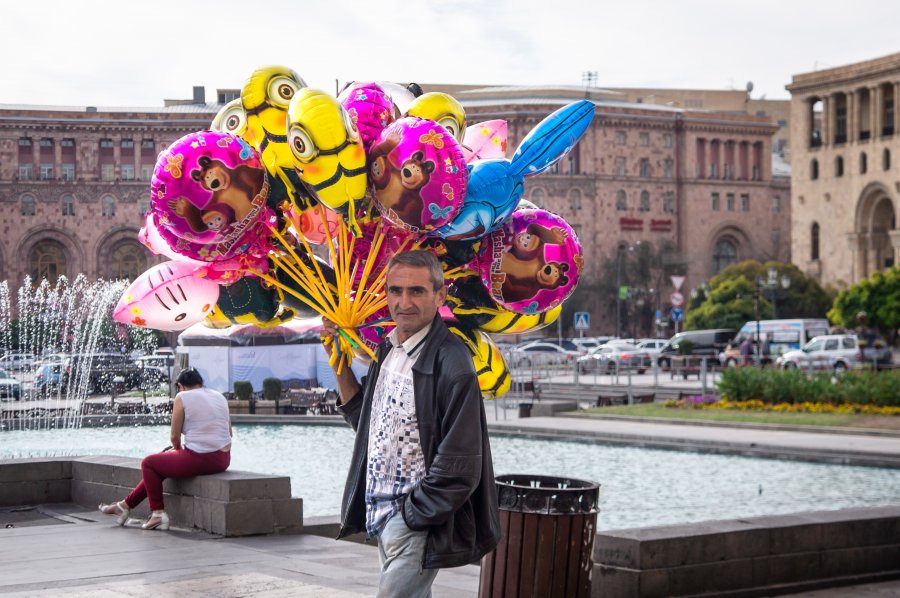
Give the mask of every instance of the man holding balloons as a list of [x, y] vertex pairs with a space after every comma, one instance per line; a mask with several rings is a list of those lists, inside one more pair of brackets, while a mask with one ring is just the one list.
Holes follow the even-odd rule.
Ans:
[[[429, 596], [438, 569], [474, 563], [496, 546], [500, 536], [498, 504], [482, 397], [470, 354], [437, 314], [446, 297], [442, 269], [436, 257], [425, 250], [396, 253], [388, 266], [386, 283], [389, 311], [397, 326], [378, 348], [377, 361], [373, 362], [361, 387], [348, 367], [337, 373], [340, 396], [339, 410], [357, 434], [342, 505], [340, 537], [365, 530], [367, 538], [378, 538], [382, 569], [378, 596]], [[324, 339], [341, 334], [336, 325], [325, 319]]]

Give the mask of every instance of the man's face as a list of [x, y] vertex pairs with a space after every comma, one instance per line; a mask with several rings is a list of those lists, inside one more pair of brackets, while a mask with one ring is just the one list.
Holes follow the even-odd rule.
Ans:
[[400, 264], [393, 267], [387, 274], [388, 307], [391, 315], [397, 326], [399, 342], [403, 342], [429, 324], [434, 318], [439, 307], [443, 305], [446, 297], [446, 288], [442, 287], [439, 291], [434, 292], [427, 268]]

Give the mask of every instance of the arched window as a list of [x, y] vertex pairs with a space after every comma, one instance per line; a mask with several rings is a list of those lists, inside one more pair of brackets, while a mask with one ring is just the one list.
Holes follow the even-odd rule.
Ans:
[[866, 174], [867, 170], [867, 154], [864, 152], [860, 152], [860, 174]]
[[818, 260], [820, 254], [819, 250], [820, 228], [818, 222], [813, 222], [811, 226], [811, 232], [810, 241], [811, 247], [810, 260]]
[[104, 217], [111, 217], [115, 216], [116, 207], [114, 198], [110, 195], [105, 195], [101, 200], [101, 215]]
[[625, 190], [619, 190], [616, 194], [616, 209], [620, 211], [627, 210], [627, 198]]
[[571, 189], [569, 193], [569, 198], [570, 206], [572, 210], [580, 210], [582, 206], [581, 207], [582, 194], [579, 189]]
[[891, 157], [889, 149], [883, 149], [883, 170], [887, 171], [890, 169]]
[[60, 243], [50, 240], [45, 240], [37, 243], [31, 250], [28, 258], [29, 264], [28, 271], [35, 285], [44, 277], [51, 283], [56, 283], [59, 277], [67, 274], [67, 257], [65, 249]]
[[650, 210], [650, 195], [648, 191], [644, 190], [640, 192], [640, 205], [639, 207], [640, 211], [645, 212]]
[[530, 196], [530, 201], [540, 208], [543, 208], [546, 195], [544, 189], [538, 188], [533, 190]]
[[737, 251], [735, 243], [729, 238], [721, 238], [715, 245], [713, 256], [713, 273], [716, 274], [737, 261]]
[[147, 268], [146, 258], [147, 254], [146, 249], [139, 244], [132, 242], [120, 244], [114, 249], [110, 258], [110, 276], [114, 279], [127, 279], [133, 281]]
[[842, 177], [844, 173], [844, 162], [842, 156], [837, 156], [835, 159], [835, 177]]
[[34, 216], [36, 208], [35, 205], [36, 204], [34, 196], [30, 194], [24, 194], [21, 199], [21, 214], [24, 216]]
[[65, 194], [62, 199], [62, 216], [75, 216], [75, 201], [73, 195], [69, 194]]
[[812, 159], [810, 166], [810, 176], [811, 180], [816, 180], [819, 176], [819, 171], [818, 162], [816, 159]]

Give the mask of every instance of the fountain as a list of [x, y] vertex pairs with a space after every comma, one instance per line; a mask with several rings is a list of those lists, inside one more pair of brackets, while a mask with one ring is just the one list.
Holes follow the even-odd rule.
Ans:
[[[120, 352], [127, 343], [142, 352], [151, 352], [156, 347], [157, 335], [154, 331], [121, 325], [112, 321], [110, 313], [127, 285], [127, 281], [90, 281], [80, 274], [72, 282], [62, 276], [55, 284], [43, 279], [36, 284], [27, 276], [20, 288], [14, 292], [6, 281], [0, 282], [0, 344], [6, 354], [19, 353], [33, 356], [32, 361], [19, 371], [9, 373], [21, 382], [21, 400], [0, 404], [0, 430], [52, 428], [77, 428], [81, 426], [86, 398], [97, 389], [96, 380], [91, 378], [92, 363], [100, 350]], [[51, 363], [64, 363], [59, 374], [61, 383], [39, 384], [35, 377], [42, 364]]]

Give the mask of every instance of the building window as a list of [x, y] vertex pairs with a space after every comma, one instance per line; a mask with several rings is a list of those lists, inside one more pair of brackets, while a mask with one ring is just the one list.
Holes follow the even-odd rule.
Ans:
[[735, 211], [735, 193], [726, 193], [726, 211]]
[[52, 284], [56, 283], [59, 277], [67, 275], [67, 258], [65, 250], [60, 243], [50, 240], [38, 242], [31, 251], [29, 257], [29, 273], [34, 283], [44, 279]]
[[894, 132], [894, 83], [887, 83], [882, 85], [882, 99], [883, 105], [882, 122], [883, 126], [882, 131], [882, 136], [891, 136]]
[[859, 161], [860, 159], [860, 174], [866, 174], [867, 170], [867, 154], [861, 151]]
[[533, 190], [530, 196], [530, 201], [534, 204], [539, 208], [544, 208], [545, 194], [544, 189], [538, 188]]
[[24, 216], [34, 216], [36, 212], [36, 204], [34, 196], [29, 194], [22, 195], [21, 204], [21, 214]]
[[129, 139], [122, 139], [120, 145], [122, 149], [133, 149], [134, 147], [134, 141]]
[[639, 176], [644, 177], [650, 177], [650, 166], [648, 158], [640, 158], [639, 170], [640, 174]]
[[52, 180], [54, 177], [54, 166], [55, 156], [53, 139], [47, 138], [42, 138], [39, 142], [39, 172], [40, 180]]
[[33, 180], [33, 169], [32, 164], [19, 164], [19, 172], [18, 176], [19, 180], [24, 181], [28, 181]]
[[674, 192], [670, 191], [664, 192], [663, 201], [663, 211], [667, 213], [674, 213]]
[[624, 157], [616, 157], [615, 162], [616, 176], [626, 176], [627, 169], [626, 158]]
[[627, 198], [625, 190], [618, 190], [616, 196], [616, 209], [619, 211], [623, 211], [627, 210]]
[[576, 163], [576, 158], [571, 152], [567, 157], [567, 166], [566, 171], [568, 175], [572, 175], [577, 174]]
[[673, 138], [672, 134], [666, 132], [663, 136], [663, 147], [666, 148], [672, 148], [673, 146]]
[[713, 192], [711, 195], [711, 207], [712, 211], [720, 211], [720, 194], [717, 192]]
[[131, 164], [124, 164], [121, 166], [122, 180], [127, 181], [134, 180], [134, 166]]
[[75, 181], [75, 167], [76, 159], [75, 140], [70, 138], [65, 138], [60, 141], [61, 154], [60, 177], [66, 181]]
[[120, 279], [135, 280], [147, 268], [146, 259], [146, 250], [140, 244], [129, 242], [118, 246], [112, 253], [110, 263], [110, 274], [112, 279]]
[[810, 165], [810, 176], [811, 180], [816, 180], [819, 176], [819, 171], [818, 162], [816, 159], [812, 159]]
[[837, 156], [835, 159], [835, 177], [842, 177], [844, 173], [844, 162], [842, 156]]
[[20, 138], [18, 141], [18, 179], [26, 181], [33, 180], [33, 168], [34, 158], [32, 146], [33, 141], [29, 138]]
[[777, 195], [772, 197], [772, 213], [780, 213], [781, 209], [781, 197]]
[[615, 135], [615, 139], [616, 145], [622, 146], [626, 144], [627, 137], [625, 131], [616, 131]]
[[65, 194], [62, 199], [62, 216], [75, 216], [75, 204], [74, 197], [70, 194]]
[[664, 176], [667, 178], [671, 178], [673, 175], [673, 161], [670, 159], [666, 159], [664, 162]]
[[750, 198], [749, 194], [741, 194], [740, 198], [741, 204], [741, 212], [750, 212]]
[[578, 189], [572, 189], [569, 193], [569, 198], [570, 208], [573, 210], [580, 210], [581, 206], [582, 192]]
[[843, 93], [839, 93], [834, 95], [835, 111], [835, 132], [834, 143], [839, 144], [846, 143], [847, 139], [847, 96]]
[[104, 217], [111, 217], [115, 216], [115, 201], [113, 197], [109, 195], [105, 195], [101, 200], [101, 215]]
[[643, 212], [650, 211], [650, 195], [648, 191], [644, 190], [640, 194], [640, 199], [639, 210]]
[[717, 163], [713, 163], [711, 164], [710, 165], [710, 174], [709, 178], [712, 179], [717, 179], [718, 177], [718, 165]]
[[53, 164], [46, 164], [42, 163], [40, 166], [40, 180], [52, 180], [54, 177], [54, 169]]
[[883, 149], [883, 170], [887, 172], [890, 168], [891, 158], [889, 149]]
[[737, 261], [737, 253], [735, 244], [729, 239], [720, 239], [716, 244], [714, 248], [713, 259], [713, 273], [716, 274], [720, 272]]
[[647, 132], [641, 132], [639, 135], [639, 142], [640, 146], [645, 147], [649, 146], [649, 133]]
[[811, 226], [811, 247], [810, 260], [819, 260], [819, 246], [820, 228], [818, 222], [813, 222]]
[[240, 90], [235, 89], [233, 90], [217, 90], [217, 100], [219, 104], [225, 104], [234, 100], [240, 98]]
[[141, 197], [138, 202], [138, 211], [139, 215], [143, 217], [150, 211], [151, 207], [151, 202], [149, 197]]

